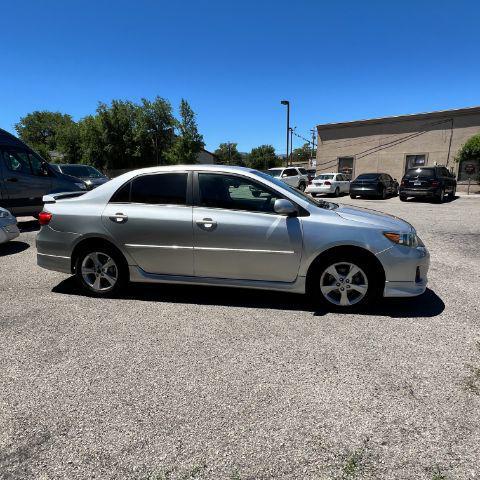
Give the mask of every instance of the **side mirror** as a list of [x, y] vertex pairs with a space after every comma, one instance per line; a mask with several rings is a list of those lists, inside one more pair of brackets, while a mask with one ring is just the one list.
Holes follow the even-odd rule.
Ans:
[[281, 178], [283, 178], [287, 177], [287, 173], [286, 175], [285, 173], [281, 175]]
[[281, 215], [292, 216], [297, 213], [297, 209], [294, 204], [290, 201], [285, 199], [277, 199], [274, 204], [274, 212]]

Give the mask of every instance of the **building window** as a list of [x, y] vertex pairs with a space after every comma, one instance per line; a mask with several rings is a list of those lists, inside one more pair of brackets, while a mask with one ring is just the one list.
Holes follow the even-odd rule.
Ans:
[[408, 154], [406, 155], [405, 168], [405, 172], [409, 169], [424, 166], [426, 165], [426, 154]]

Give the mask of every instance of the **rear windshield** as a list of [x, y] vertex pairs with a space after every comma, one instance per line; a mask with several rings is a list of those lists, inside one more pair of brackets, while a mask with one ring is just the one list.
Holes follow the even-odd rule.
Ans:
[[378, 178], [379, 174], [375, 173], [369, 173], [365, 174], [362, 174], [357, 177], [357, 180], [375, 180]]
[[434, 178], [435, 176], [435, 170], [432, 168], [417, 168], [415, 169], [411, 169], [406, 172], [405, 177], [408, 178], [418, 177], [427, 178]]
[[322, 174], [315, 177], [316, 180], [326, 180], [333, 179], [334, 177], [334, 175]]

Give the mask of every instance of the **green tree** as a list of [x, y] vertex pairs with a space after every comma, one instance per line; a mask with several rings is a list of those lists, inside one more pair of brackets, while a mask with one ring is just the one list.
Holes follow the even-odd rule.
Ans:
[[81, 163], [88, 164], [100, 169], [106, 169], [106, 164], [104, 152], [105, 145], [101, 123], [99, 117], [94, 115], [90, 115], [83, 118], [79, 123], [79, 131], [82, 155]]
[[274, 147], [270, 145], [262, 145], [252, 149], [250, 153], [247, 158], [247, 165], [252, 168], [260, 170], [266, 170], [274, 167], [279, 165], [281, 160], [276, 156]]
[[[464, 163], [470, 163], [477, 164], [475, 176], [472, 175], [470, 178], [480, 181], [480, 172], [478, 171], [480, 167], [480, 133], [471, 137], [461, 148], [455, 159], [457, 162]], [[460, 165], [460, 169], [462, 168]]]
[[243, 157], [237, 149], [237, 143], [227, 142], [229, 143], [221, 143], [218, 148], [214, 152], [215, 156], [217, 157], [220, 164], [231, 165], [244, 165]]
[[59, 128], [56, 135], [56, 149], [65, 156], [62, 162], [69, 163], [80, 163], [82, 156], [82, 144], [79, 124], [72, 122], [64, 125]]
[[298, 162], [307, 163], [312, 157], [312, 151], [311, 146], [309, 143], [305, 143], [302, 147], [294, 149], [292, 153], [293, 160], [294, 162]]
[[180, 120], [177, 124], [177, 130], [178, 134], [174, 141], [172, 147], [166, 152], [166, 159], [169, 164], [193, 164], [197, 163], [198, 154], [204, 146], [203, 137], [199, 132], [195, 118], [195, 114], [186, 100], [182, 99], [180, 106]]
[[144, 98], [137, 110], [137, 116], [135, 128], [135, 139], [138, 144], [139, 153], [144, 163], [159, 165], [164, 163], [166, 151], [170, 149], [174, 141], [174, 127], [178, 124], [173, 115], [171, 104], [166, 100], [157, 96], [154, 101], [150, 101]]
[[43, 111], [34, 111], [21, 118], [15, 126], [16, 131], [21, 139], [47, 159], [51, 159], [49, 152], [57, 150], [57, 135], [59, 130], [74, 123], [71, 116], [67, 114], [63, 114], [59, 112]]
[[106, 169], [118, 169], [133, 168], [138, 166], [138, 161], [140, 154], [138, 146], [136, 142], [136, 122], [138, 110], [138, 106], [130, 101], [112, 100], [111, 105], [100, 103], [97, 109], [97, 115], [102, 135], [104, 163]]

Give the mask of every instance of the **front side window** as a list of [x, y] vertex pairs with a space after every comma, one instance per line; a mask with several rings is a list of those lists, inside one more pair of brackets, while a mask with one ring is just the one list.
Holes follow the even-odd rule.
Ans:
[[32, 153], [28, 153], [28, 157], [30, 161], [32, 172], [35, 175], [40, 176], [44, 176], [48, 175], [48, 172], [45, 167], [45, 162], [38, 156]]
[[287, 169], [285, 169], [283, 174], [282, 176], [290, 177], [298, 175], [296, 169], [290, 168]]
[[131, 189], [131, 203], [137, 203], [163, 205], [167, 204], [186, 205], [187, 179], [187, 173], [166, 173], [162, 174], [142, 175], [132, 180]]
[[275, 177], [279, 178], [283, 171], [282, 169], [276, 169], [272, 170], [268, 170], [268, 174], [274, 177]]
[[275, 200], [282, 197], [269, 188], [247, 178], [231, 175], [204, 173], [199, 173], [198, 177], [200, 198], [199, 201], [200, 206], [205, 207], [268, 213], [273, 213]]

